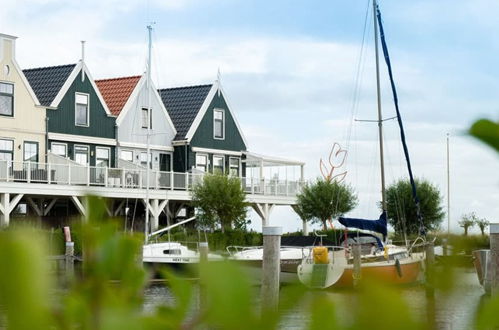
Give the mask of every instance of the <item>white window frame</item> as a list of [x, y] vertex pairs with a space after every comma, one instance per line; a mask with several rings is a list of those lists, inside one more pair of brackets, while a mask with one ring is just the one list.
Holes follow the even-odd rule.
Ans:
[[241, 177], [241, 159], [238, 157], [229, 157], [229, 175], [231, 175], [231, 169], [234, 168], [235, 168], [235, 166], [233, 167], [231, 163], [231, 160], [237, 160], [238, 164], [237, 169], [238, 173], [238, 177]]
[[198, 167], [198, 163], [197, 158], [198, 156], [205, 157], [206, 162], [205, 165], [205, 173], [208, 173], [209, 167], [209, 158], [208, 154], [202, 153], [196, 153], [195, 157], [196, 162], [195, 163], [195, 167], [197, 170], [201, 170]]
[[[51, 142], [50, 146], [50, 150], [53, 154], [52, 149], [52, 148], [55, 144], [56, 145], [64, 146], [65, 150], [65, 155], [61, 157], [67, 158], [68, 156], [68, 147], [67, 143], [55, 142]], [[62, 156], [60, 155], [54, 153], [55, 155]]]
[[[90, 164], [90, 146], [86, 145], [82, 145], [76, 144], [73, 147], [73, 157], [74, 161], [81, 165], [82, 166], [89, 166]], [[77, 147], [87, 148], [87, 161], [86, 165], [78, 163], [76, 159], [76, 151]]]
[[[147, 154], [147, 152], [140, 152], [139, 157], [139, 162], [141, 166], [144, 166], [147, 168], [147, 156], [146, 157], [146, 161], [144, 162], [142, 160], [142, 155], [144, 154], [148, 155]], [[149, 155], [149, 165], [152, 170], [152, 162], [153, 158], [152, 156], [152, 152], [150, 152]], [[144, 165], [142, 164], [144, 163]]]
[[148, 127], [146, 126], [144, 126], [143, 117], [143, 113], [145, 109], [146, 112], [149, 120], [149, 128], [152, 129], [152, 107], [149, 112], [149, 110], [148, 107], [142, 107], [141, 110], [141, 126], [143, 129], [147, 129]]
[[213, 155], [212, 173], [215, 173], [215, 167], [216, 161], [215, 163], [215, 158], [222, 159], [222, 175], [225, 174], [225, 159], [224, 155], [216, 154], [218, 155]]
[[[9, 118], [14, 118], [15, 116], [15, 91], [16, 87], [14, 82], [6, 81], [0, 81], [0, 83], [5, 84], [12, 85], [12, 111], [11, 115], [0, 114], [0, 117]], [[7, 93], [2, 93], [5, 94]]]
[[[123, 149], [121, 150], [120, 151], [120, 157], [118, 157], [122, 160], [128, 161], [133, 163], [134, 161], [134, 154], [133, 150]], [[124, 152], [129, 153], [131, 153], [131, 160], [124, 159], [122, 156], [123, 151]]]
[[31, 160], [31, 163], [36, 163], [40, 162], [40, 143], [37, 141], [29, 140], [25, 140], [23, 141], [23, 145], [22, 156], [23, 162], [27, 162], [26, 158], [25, 160], [26, 152], [26, 148], [25, 150], [26, 144], [35, 144], [36, 146], [36, 161], [32, 162]]
[[[75, 126], [84, 127], [89, 127], [90, 121], [90, 95], [87, 93], [75, 92], [74, 105], [75, 125]], [[87, 121], [86, 125], [80, 124], [77, 123], [77, 95], [82, 95], [87, 97]]]
[[[217, 140], [224, 140], [225, 138], [225, 110], [223, 109], [215, 108], [213, 111], [213, 138]], [[221, 112], [222, 114], [222, 135], [221, 137], [217, 137], [216, 134], [215, 124], [217, 120], [215, 117], [215, 115], [217, 112]]]
[[[10, 138], [0, 138], [0, 140], [7, 141], [13, 142], [12, 143], [12, 151], [10, 152], [11, 156], [11, 160], [12, 162], [16, 160], [14, 160], [15, 154], [15, 140]], [[9, 153], [7, 152], [3, 152], [7, 150], [8, 149], [2, 149], [2, 153]]]
[[111, 149], [112, 148], [99, 146], [95, 148], [95, 166], [99, 166], [98, 165], [97, 163], [99, 159], [103, 159], [102, 158], [98, 158], [98, 154], [97, 153], [98, 149], [103, 149], [107, 150], [108, 155], [107, 162], [108, 160], [108, 165], [105, 167], [111, 167]]

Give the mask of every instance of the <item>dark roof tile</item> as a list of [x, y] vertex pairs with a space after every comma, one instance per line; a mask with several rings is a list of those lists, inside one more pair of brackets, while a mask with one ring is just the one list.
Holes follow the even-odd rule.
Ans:
[[65, 65], [49, 67], [36, 68], [23, 70], [23, 72], [42, 106], [50, 106], [73, 70], [76, 64], [68, 64], [70, 65]]
[[158, 90], [164, 104], [170, 116], [177, 131], [177, 134], [173, 140], [186, 140], [186, 135], [191, 126], [208, 94], [212, 87], [212, 84], [202, 85], [182, 87], [162, 89]]

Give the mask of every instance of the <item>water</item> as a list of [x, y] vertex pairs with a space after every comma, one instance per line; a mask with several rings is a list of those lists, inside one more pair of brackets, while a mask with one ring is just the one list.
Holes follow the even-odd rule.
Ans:
[[[437, 290], [435, 294], [435, 323], [437, 329], [468, 329], [473, 328], [474, 318], [483, 301], [487, 299], [482, 288], [479, 283], [474, 269], [470, 268], [459, 269], [460, 274], [453, 291], [447, 294]], [[311, 291], [306, 293], [304, 299], [317, 297], [325, 295], [335, 303], [337, 317], [342, 323], [351, 321], [352, 315], [350, 311], [357, 294], [354, 290], [344, 290], [340, 291]], [[412, 286], [398, 289], [414, 317], [421, 320], [426, 320], [428, 305], [432, 302], [426, 298], [424, 286]], [[149, 286], [145, 291], [144, 302], [144, 312], [152, 312], [158, 305], [174, 303], [174, 299], [168, 287], [163, 285]], [[303, 306], [298, 303], [288, 310], [283, 311], [283, 316], [281, 324], [281, 329], [305, 329], [309, 323], [308, 316], [304, 311]], [[259, 288], [255, 286], [255, 296], [258, 296]], [[373, 306], [373, 308], [383, 308], [383, 306]]]

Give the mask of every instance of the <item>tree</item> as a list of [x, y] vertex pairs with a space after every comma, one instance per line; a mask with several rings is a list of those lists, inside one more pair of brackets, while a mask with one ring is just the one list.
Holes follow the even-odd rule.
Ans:
[[[471, 212], [472, 213], [465, 214], [462, 216], [460, 221], [458, 222], [460, 226], [464, 229], [464, 235], [467, 236], [468, 234], [468, 230], [472, 227], [479, 224], [477, 223], [482, 219], [478, 219], [475, 213]], [[484, 234], [484, 230], [485, 228], [484, 224], [479, 225], [480, 226], [484, 226], [483, 229], [480, 227], [482, 232], [482, 234]], [[484, 219], [483, 219], [483, 220], [487, 221]]]
[[[386, 191], [387, 215], [388, 223], [392, 225], [396, 233], [419, 234], [420, 224], [417, 215], [415, 203], [413, 199], [411, 185], [409, 179], [401, 179], [389, 186]], [[420, 209], [424, 226], [426, 230], [433, 230], [438, 229], [443, 219], [445, 214], [441, 205], [442, 201], [442, 197], [438, 188], [426, 180], [420, 180], [416, 179], [415, 183], [420, 203]]]
[[230, 229], [234, 226], [243, 230], [248, 222], [247, 217], [247, 204], [245, 201], [246, 196], [242, 188], [239, 178], [231, 177], [220, 174], [206, 174], [200, 183], [194, 185], [192, 192], [193, 195], [192, 200], [193, 205], [198, 211], [198, 218], [200, 223], [209, 227], [215, 227], [218, 223], [223, 233], [226, 229]]
[[485, 234], [485, 230], [489, 225], [490, 224], [488, 220], [485, 218], [479, 218], [476, 220], [476, 224], [479, 228], [481, 232], [482, 236], [486, 235]]
[[348, 185], [334, 181], [325, 180], [321, 179], [317, 179], [315, 183], [305, 185], [301, 192], [297, 197], [297, 208], [300, 212], [299, 216], [304, 219], [322, 223], [324, 230], [327, 230], [326, 222], [329, 219], [343, 215], [353, 209], [357, 204], [358, 200], [352, 188]]

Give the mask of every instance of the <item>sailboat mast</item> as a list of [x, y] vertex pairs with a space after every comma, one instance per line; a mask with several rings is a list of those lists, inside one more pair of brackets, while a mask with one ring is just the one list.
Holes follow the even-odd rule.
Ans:
[[147, 87], [148, 91], [147, 104], [147, 124], [146, 145], [147, 143], [146, 152], [147, 158], [146, 181], [146, 202], [145, 213], [145, 230], [144, 228], [145, 236], [145, 240], [146, 244], [148, 243], [149, 223], [149, 201], [150, 167], [151, 158], [150, 155], [150, 140], [151, 118], [151, 105], [150, 107], [151, 99], [151, 56], [152, 40], [151, 42], [152, 25], [147, 25], [148, 33], [148, 51], [147, 74]]
[[377, 5], [377, 1], [373, 0], [373, 12], [374, 32], [375, 50], [376, 72], [376, 84], [377, 96], [378, 128], [380, 157], [381, 183], [382, 204], [382, 208], [383, 212], [386, 211], [385, 181], [384, 155], [383, 138], [383, 123], [381, 102], [380, 81], [379, 57], [378, 42], [378, 28], [376, 15]]

